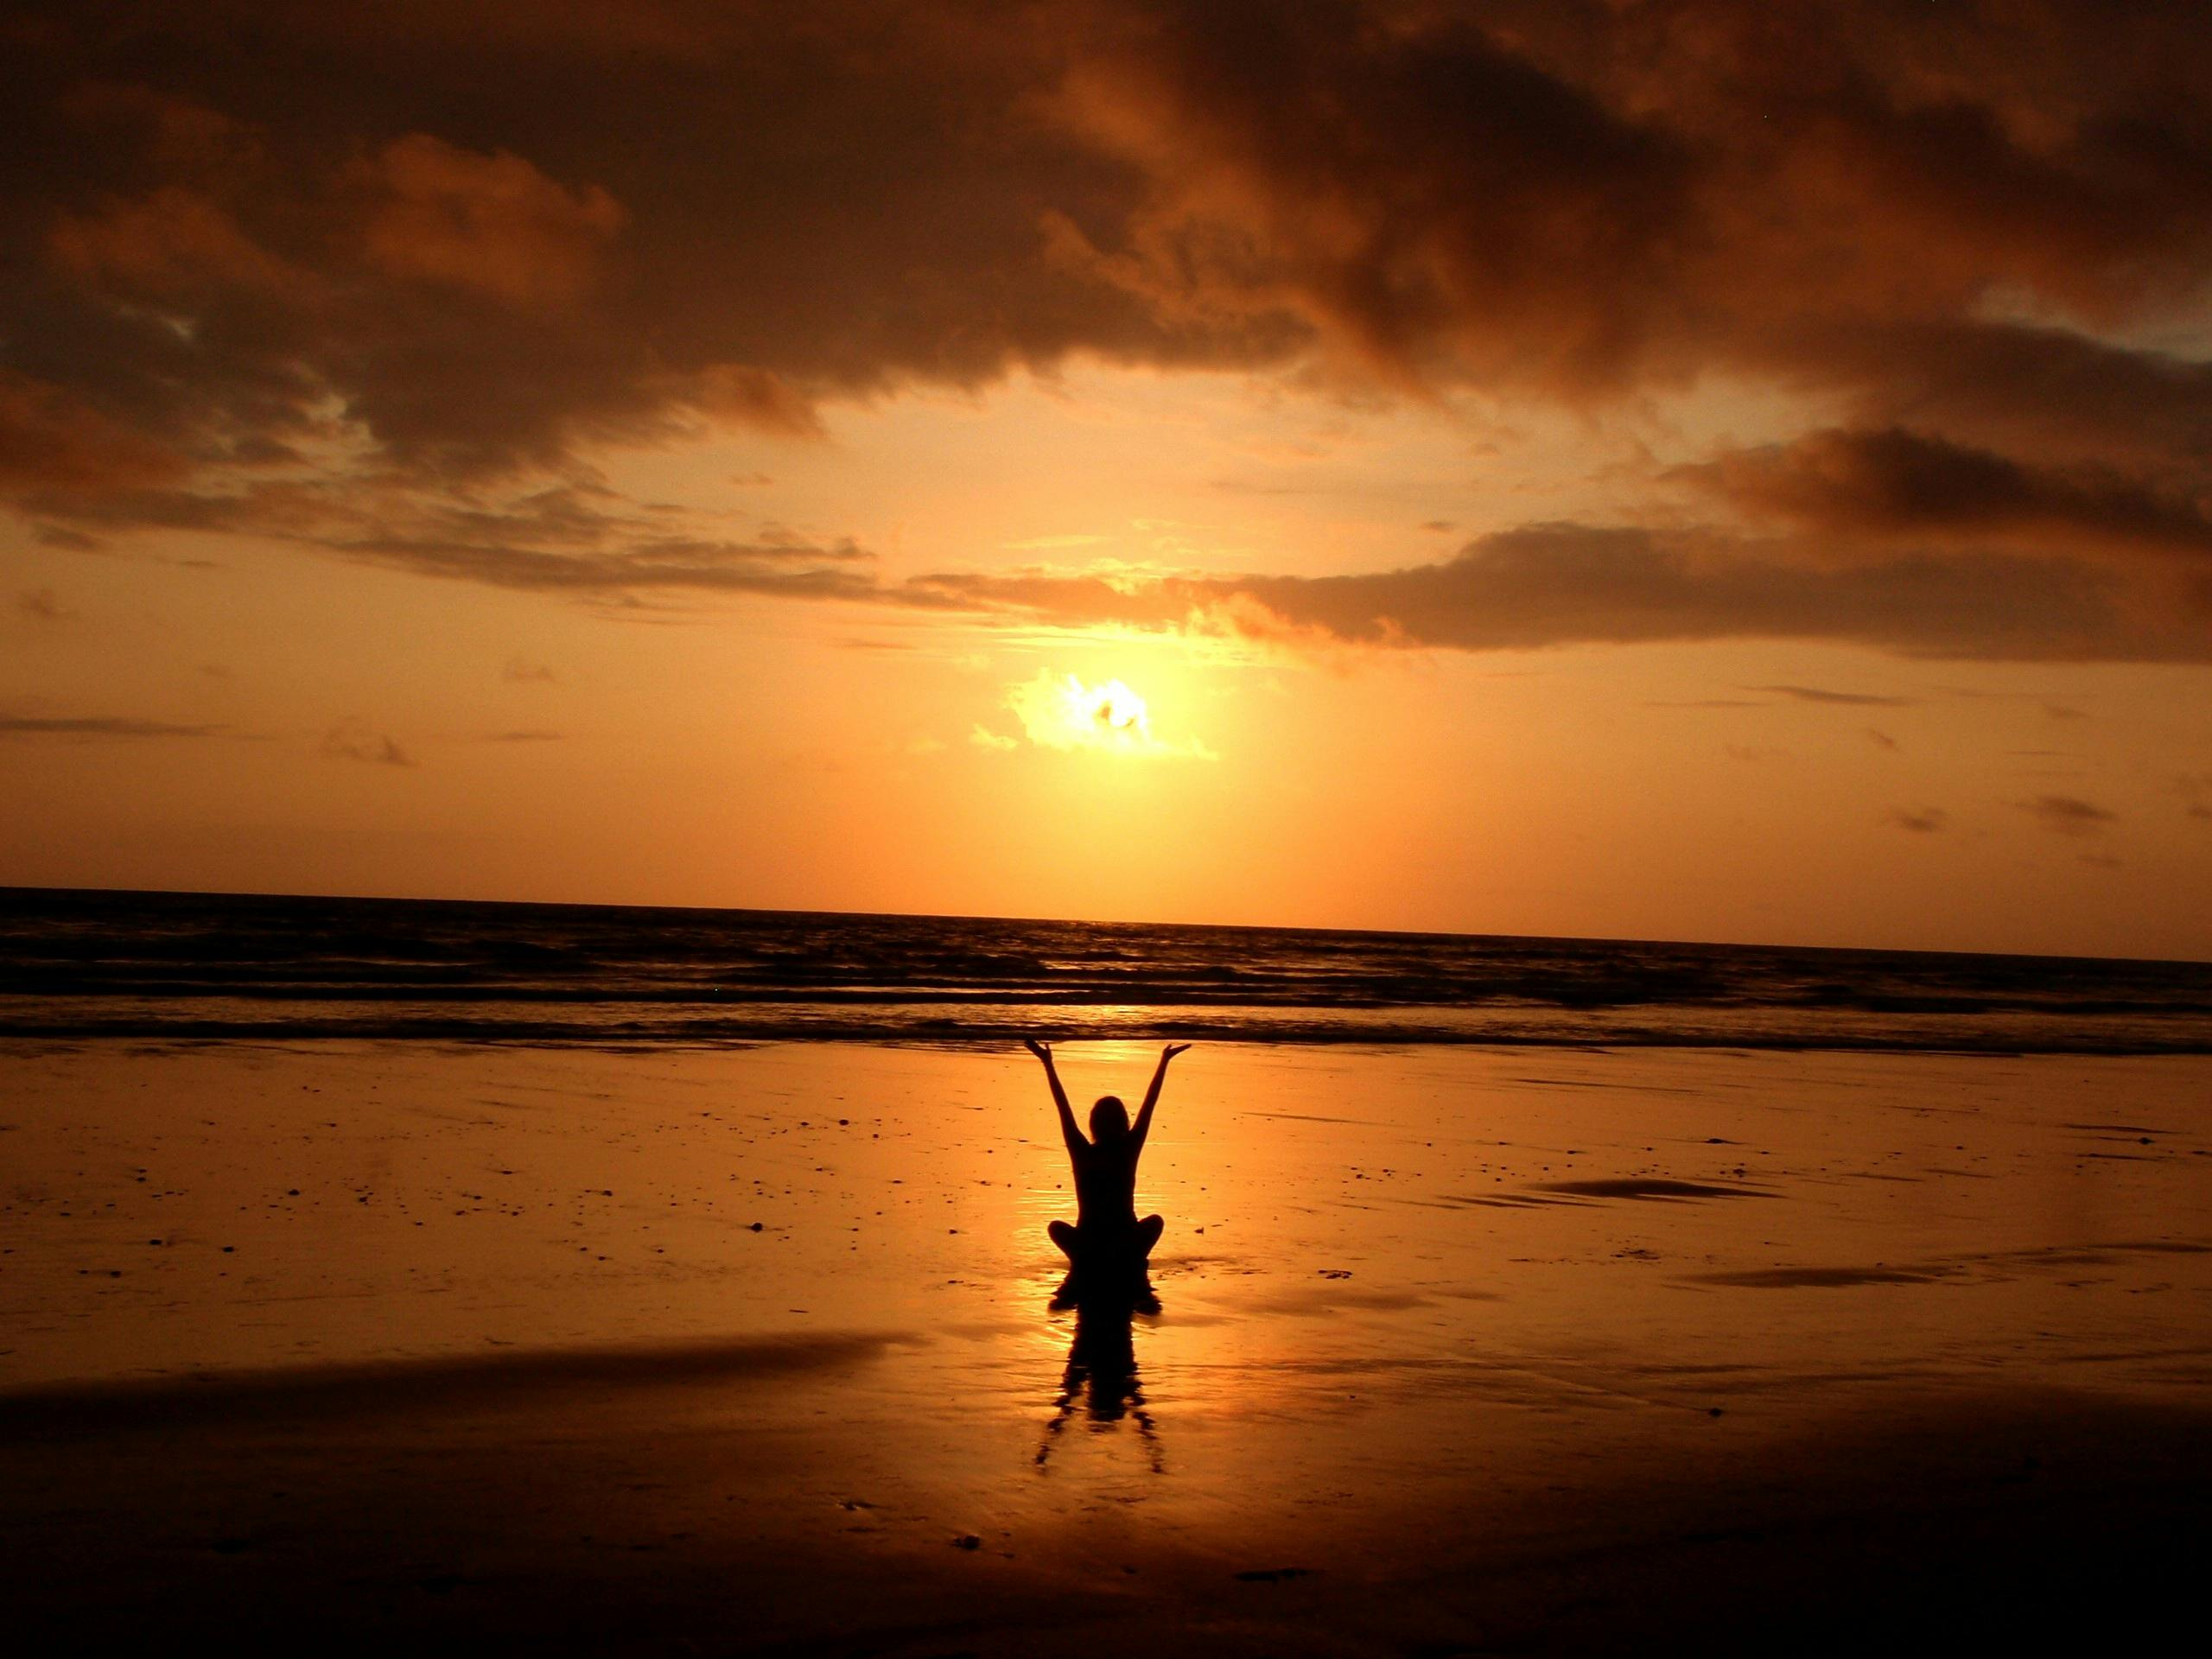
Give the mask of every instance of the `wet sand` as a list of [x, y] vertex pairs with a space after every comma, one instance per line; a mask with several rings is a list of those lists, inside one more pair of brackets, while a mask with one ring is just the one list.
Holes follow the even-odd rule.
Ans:
[[[587, 1651], [1427, 1653], [1928, 1645], [2028, 1635], [2124, 1642], [2188, 1605], [2212, 1522], [2212, 1061], [1724, 1052], [1202, 1048], [1179, 1063], [1141, 1179], [1140, 1205], [1170, 1217], [1154, 1277], [1160, 1309], [1125, 1321], [1049, 1307], [1060, 1267], [1042, 1224], [1072, 1206], [1041, 1083], [1027, 1056], [831, 1046], [639, 1053], [334, 1045], [8, 1050], [0, 1055], [0, 1592], [35, 1649], [95, 1649], [213, 1630], [232, 1647]], [[1071, 1093], [1138, 1092], [1150, 1052], [1096, 1044], [1064, 1052]]]

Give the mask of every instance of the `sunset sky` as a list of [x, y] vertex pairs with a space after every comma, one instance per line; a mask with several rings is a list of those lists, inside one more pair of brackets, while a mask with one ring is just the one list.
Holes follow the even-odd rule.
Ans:
[[2203, 957], [2212, 950], [2212, 23], [2201, 3], [891, 3], [400, 0], [369, 6], [204, 3], [0, 8], [0, 882], [935, 912]]

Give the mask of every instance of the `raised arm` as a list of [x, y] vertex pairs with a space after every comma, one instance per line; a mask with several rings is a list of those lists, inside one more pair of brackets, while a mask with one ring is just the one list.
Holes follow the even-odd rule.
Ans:
[[1165, 1046], [1131, 1133], [1135, 1148], [1141, 1151], [1146, 1139], [1170, 1062], [1177, 1055], [1189, 1048], [1190, 1044], [1174, 1044]]
[[1047, 1077], [1065, 1141], [1072, 1156], [1085, 1143], [1077, 1127], [1063, 1086], [1057, 1074], [1053, 1056], [1049, 1045], [1034, 1039], [1024, 1039], [1025, 1045], [1042, 1063]]

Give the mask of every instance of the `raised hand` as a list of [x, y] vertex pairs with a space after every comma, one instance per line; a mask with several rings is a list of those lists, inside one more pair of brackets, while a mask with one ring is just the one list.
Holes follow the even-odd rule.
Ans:
[[1187, 1043], [1165, 1045], [1147, 1091], [1143, 1103], [1132, 1129], [1132, 1135], [1135, 1148], [1141, 1152], [1146, 1140], [1170, 1062], [1177, 1055], [1192, 1046]]
[[1078, 1158], [1088, 1145], [1077, 1127], [1064, 1086], [1057, 1073], [1050, 1044], [1032, 1037], [1022, 1039], [1025, 1046], [1039, 1059], [1045, 1071], [1064, 1139], [1071, 1156]]

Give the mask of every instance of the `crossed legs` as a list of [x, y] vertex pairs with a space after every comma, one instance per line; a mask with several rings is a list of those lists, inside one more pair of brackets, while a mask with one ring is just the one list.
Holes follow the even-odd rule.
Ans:
[[[1164, 1230], [1164, 1217], [1155, 1213], [1135, 1223], [1134, 1231], [1126, 1236], [1134, 1254], [1138, 1259], [1147, 1257]], [[1071, 1262], [1080, 1262], [1078, 1252], [1083, 1247], [1084, 1236], [1078, 1228], [1064, 1221], [1055, 1221], [1048, 1224], [1048, 1234], [1054, 1243]]]

